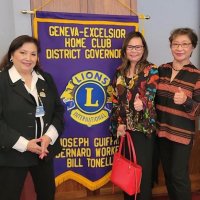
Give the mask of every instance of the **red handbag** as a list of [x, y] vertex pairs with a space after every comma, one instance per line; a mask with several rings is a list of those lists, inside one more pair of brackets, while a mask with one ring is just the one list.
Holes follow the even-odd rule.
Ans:
[[[122, 155], [122, 146], [124, 142], [125, 144], [124, 139], [126, 137], [121, 137], [121, 139], [119, 149], [114, 155], [112, 168], [111, 175], [111, 182], [115, 185], [122, 189], [125, 192], [130, 195], [134, 195], [135, 193], [135, 200], [138, 192], [139, 194], [140, 190], [140, 186], [142, 174], [142, 168], [141, 166], [137, 164], [136, 156], [134, 147], [133, 142], [129, 133], [127, 132], [125, 136], [127, 137], [129, 153], [130, 155], [130, 160], [129, 160]], [[133, 161], [131, 161], [132, 159], [133, 157]]]

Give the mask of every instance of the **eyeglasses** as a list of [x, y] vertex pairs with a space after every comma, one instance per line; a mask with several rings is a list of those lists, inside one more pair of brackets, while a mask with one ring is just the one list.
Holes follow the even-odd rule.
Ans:
[[133, 51], [131, 50], [140, 51], [144, 48], [143, 47], [142, 45], [138, 45], [132, 46], [134, 45], [128, 45], [127, 48], [128, 51]]
[[173, 43], [171, 44], [172, 48], [179, 48], [180, 45], [182, 48], [188, 48], [190, 44], [191, 45], [193, 43], [183, 43], [181, 44], [177, 43]]

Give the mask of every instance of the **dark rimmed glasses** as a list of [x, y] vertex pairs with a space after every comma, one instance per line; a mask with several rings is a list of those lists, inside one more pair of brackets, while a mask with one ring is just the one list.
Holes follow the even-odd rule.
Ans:
[[182, 44], [178, 43], [172, 43], [171, 46], [173, 48], [179, 48], [179, 46], [185, 49], [189, 47], [192, 43], [180, 43]]
[[127, 50], [130, 51], [134, 50], [137, 51], [141, 51], [142, 50], [144, 46], [142, 45], [134, 45], [136, 46], [131, 45], [127, 45]]

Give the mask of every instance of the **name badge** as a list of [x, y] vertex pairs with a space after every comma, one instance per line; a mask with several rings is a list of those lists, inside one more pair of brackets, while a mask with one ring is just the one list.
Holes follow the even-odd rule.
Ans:
[[44, 107], [42, 106], [37, 106], [36, 108], [36, 112], [35, 117], [41, 117], [45, 115]]

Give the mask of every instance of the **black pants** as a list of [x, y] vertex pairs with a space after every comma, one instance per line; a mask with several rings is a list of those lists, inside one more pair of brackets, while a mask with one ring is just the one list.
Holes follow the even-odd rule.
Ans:
[[169, 140], [165, 138], [159, 138], [160, 156], [164, 172], [165, 180], [170, 200], [191, 200], [191, 183], [190, 183], [188, 167], [189, 163], [189, 159], [192, 146], [192, 142], [188, 145], [186, 145], [174, 142]]
[[[133, 140], [134, 145], [137, 158], [137, 162], [142, 166], [142, 177], [140, 189], [140, 193], [137, 196], [137, 200], [151, 200], [152, 198], [152, 166], [153, 152], [155, 137], [154, 133], [150, 138], [149, 138], [144, 135], [146, 134], [136, 131], [134, 131], [130, 133], [130, 134]], [[124, 200], [134, 200], [134, 196], [135, 195], [131, 196], [126, 193], [124, 193]], [[126, 147], [126, 157], [129, 158], [128, 152]], [[127, 148], [127, 144], [126, 142], [126, 146]]]
[[54, 170], [53, 169], [53, 161], [47, 161], [39, 160], [39, 165], [31, 167], [0, 167], [0, 200], [18, 200], [20, 199], [21, 193], [27, 173], [30, 172], [33, 179], [33, 184], [34, 182], [35, 189], [37, 196], [37, 200], [54, 200], [55, 190]]

